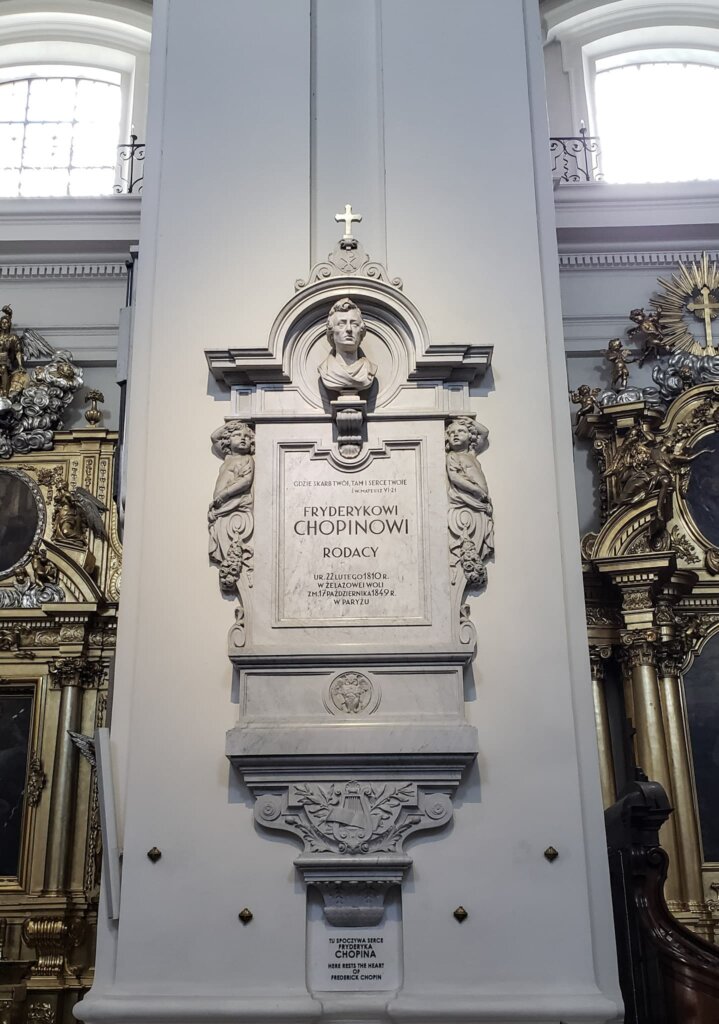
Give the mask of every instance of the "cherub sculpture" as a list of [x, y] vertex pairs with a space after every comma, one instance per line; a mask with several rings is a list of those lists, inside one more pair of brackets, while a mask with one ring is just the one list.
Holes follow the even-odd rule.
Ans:
[[53, 539], [59, 542], [74, 545], [84, 544], [87, 529], [101, 539], [107, 539], [107, 534], [101, 514], [109, 510], [98, 498], [84, 488], [77, 486], [70, 490], [65, 480], [59, 480], [57, 486], [53, 502], [54, 509], [53, 520]]
[[627, 387], [629, 372], [627, 365], [635, 361], [634, 355], [622, 345], [620, 338], [614, 338], [609, 341], [607, 350], [602, 353], [612, 366], [612, 377], [611, 386], [618, 391], [624, 390]]
[[575, 428], [578, 427], [582, 419], [596, 410], [596, 396], [601, 392], [602, 388], [592, 388], [588, 385], [582, 384], [575, 390], [570, 392], [570, 399], [573, 404], [579, 405], [575, 419]]
[[248, 586], [252, 585], [251, 561], [253, 552], [248, 543], [254, 531], [253, 502], [254, 498], [254, 456], [255, 445], [254, 432], [247, 422], [236, 420], [228, 422], [212, 434], [213, 451], [223, 459], [208, 512], [210, 559], [219, 566], [220, 586], [225, 591], [235, 590], [244, 568]]
[[670, 352], [673, 344], [664, 339], [663, 332], [656, 313], [646, 313], [643, 308], [632, 309], [628, 317], [637, 325], [627, 331], [628, 338], [634, 338], [638, 341], [642, 342], [643, 346], [638, 363], [640, 367], [651, 357], [655, 357]]
[[487, 575], [485, 563], [494, 551], [493, 511], [486, 480], [476, 453], [485, 444], [488, 434], [487, 428], [468, 417], [458, 417], [450, 422], [445, 431], [446, 467], [448, 482], [450, 543], [452, 582], [456, 583], [459, 567], [470, 584], [480, 586], [486, 583]]

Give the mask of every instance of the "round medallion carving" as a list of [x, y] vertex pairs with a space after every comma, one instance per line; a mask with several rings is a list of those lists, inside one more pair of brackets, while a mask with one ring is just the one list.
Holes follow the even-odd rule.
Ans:
[[379, 703], [380, 695], [378, 687], [364, 674], [356, 671], [345, 671], [334, 677], [329, 686], [325, 700], [326, 709], [334, 714], [358, 715], [364, 713], [372, 713]]

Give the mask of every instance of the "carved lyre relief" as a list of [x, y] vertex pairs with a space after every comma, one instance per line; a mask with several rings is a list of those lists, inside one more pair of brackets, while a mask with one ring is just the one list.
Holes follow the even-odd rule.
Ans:
[[458, 417], [450, 422], [445, 431], [446, 466], [448, 482], [451, 582], [456, 585], [461, 570], [468, 584], [475, 586], [484, 586], [487, 580], [486, 562], [494, 550], [494, 528], [492, 503], [489, 497], [487, 482], [476, 453], [485, 444], [488, 434], [487, 428], [468, 417]]
[[226, 423], [212, 434], [213, 452], [223, 459], [208, 512], [210, 560], [219, 566], [220, 587], [225, 591], [236, 591], [240, 596], [239, 581], [243, 574], [248, 587], [252, 587], [252, 562], [253, 550], [249, 543], [254, 531], [253, 503], [254, 499], [254, 466], [255, 434], [246, 421], [234, 420]]

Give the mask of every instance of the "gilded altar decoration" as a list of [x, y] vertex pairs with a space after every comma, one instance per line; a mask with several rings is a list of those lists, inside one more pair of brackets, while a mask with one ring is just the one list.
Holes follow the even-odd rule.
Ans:
[[658, 314], [645, 312], [644, 308], [637, 308], [630, 311], [629, 316], [635, 326], [627, 331], [627, 337], [642, 343], [642, 349], [638, 361], [639, 368], [649, 359], [670, 353], [674, 343], [665, 338], [659, 320]]
[[60, 479], [57, 483], [53, 501], [53, 539], [60, 543], [83, 546], [88, 530], [101, 539], [105, 539], [107, 535], [104, 524], [102, 514], [108, 511], [107, 506], [85, 488], [78, 486], [70, 489], [64, 479]]
[[[717, 355], [713, 334], [713, 322], [719, 313], [719, 262], [710, 259], [705, 251], [698, 261], [679, 262], [678, 271], [668, 280], [658, 279], [663, 292], [651, 301], [657, 312], [657, 318], [666, 346], [677, 352], [686, 352], [698, 357], [713, 357]], [[692, 320], [699, 329], [692, 331]]]
[[570, 401], [579, 406], [575, 419], [575, 429], [577, 429], [584, 417], [597, 410], [597, 396], [601, 393], [601, 388], [590, 388], [588, 385], [584, 384], [575, 389], [570, 391]]
[[615, 390], [620, 391], [626, 389], [628, 383], [629, 371], [629, 364], [635, 361], [635, 359], [631, 352], [622, 345], [621, 339], [615, 338], [609, 341], [607, 350], [603, 353], [612, 366], [611, 385]]
[[[719, 360], [713, 340], [713, 322], [719, 310], [719, 270], [705, 255], [698, 261], [681, 264], [669, 283], [660, 280], [664, 294], [651, 300], [655, 313], [632, 309], [628, 343], [638, 345], [637, 351], [615, 345], [613, 388], [599, 394], [595, 410], [590, 407], [590, 388], [585, 384], [575, 431], [578, 438], [590, 440], [597, 463], [601, 521], [597, 530], [582, 538], [582, 556], [601, 780], [605, 806], [611, 806], [639, 770], [663, 787], [673, 810], [659, 836], [670, 861], [665, 893], [672, 914], [707, 940], [719, 941], [719, 913], [709, 894], [719, 882], [719, 835], [715, 812], [719, 795], [714, 749], [719, 708], [716, 668], [719, 656], [719, 487]], [[634, 357], [636, 362], [652, 361], [654, 388], [631, 387], [623, 372]]]
[[[20, 336], [12, 330], [12, 307], [5, 305], [0, 316], [0, 458], [10, 458], [13, 454], [52, 449], [55, 430], [60, 426], [63, 414], [82, 382], [82, 372], [73, 362], [72, 354], [66, 350], [55, 350], [33, 330], [25, 330]], [[41, 365], [28, 370], [28, 362], [43, 360]]]
[[212, 434], [213, 452], [223, 459], [208, 512], [210, 560], [219, 566], [220, 587], [225, 591], [240, 594], [239, 583], [242, 576], [248, 587], [252, 587], [252, 548], [249, 543], [254, 531], [254, 454], [255, 448], [254, 431], [248, 423], [240, 420], [230, 420]]
[[488, 435], [487, 428], [468, 417], [459, 417], [450, 422], [445, 432], [446, 467], [448, 483], [450, 548], [450, 560], [453, 584], [457, 582], [461, 572], [469, 585], [479, 587], [487, 583], [486, 562], [494, 552], [494, 535], [493, 510], [486, 479], [477, 456], [477, 451], [485, 446]]
[[55, 352], [32, 332], [12, 329], [10, 309], [4, 309], [0, 325], [0, 491], [0, 764], [0, 914], [3, 950], [0, 958], [11, 970], [22, 968], [31, 976], [11, 1019], [18, 1022], [70, 1020], [75, 1003], [90, 986], [99, 893], [99, 815], [93, 767], [81, 757], [72, 736], [102, 723], [107, 705], [110, 660], [115, 644], [117, 588], [122, 555], [112, 491], [116, 436], [91, 421], [74, 430], [63, 429], [62, 416], [82, 378], [67, 354]]

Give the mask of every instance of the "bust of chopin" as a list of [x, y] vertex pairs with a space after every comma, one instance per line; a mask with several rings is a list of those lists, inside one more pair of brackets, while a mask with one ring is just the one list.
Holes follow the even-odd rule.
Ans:
[[359, 309], [348, 297], [335, 302], [329, 313], [327, 325], [327, 336], [333, 350], [318, 368], [319, 375], [326, 388], [331, 391], [346, 391], [359, 392], [367, 390], [373, 384], [378, 368], [364, 356], [359, 354], [359, 346], [367, 331]]

